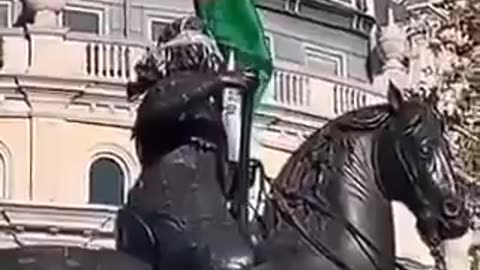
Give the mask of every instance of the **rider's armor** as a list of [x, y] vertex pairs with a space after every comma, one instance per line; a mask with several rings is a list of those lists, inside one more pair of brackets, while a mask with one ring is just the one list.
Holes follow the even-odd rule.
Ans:
[[222, 112], [221, 95], [226, 83], [221, 71], [213, 69], [183, 69], [175, 66], [163, 74], [163, 78], [145, 83], [149, 88], [139, 109], [136, 123], [134, 129], [139, 157], [142, 164], [142, 173], [136, 184], [129, 193], [128, 204], [119, 213], [117, 222], [118, 234], [117, 244], [118, 248], [150, 262], [158, 269], [246, 269], [253, 263], [253, 256], [248, 238], [240, 232], [237, 222], [231, 215], [227, 207], [225, 195], [229, 188], [228, 173], [226, 167], [226, 137], [221, 116]]

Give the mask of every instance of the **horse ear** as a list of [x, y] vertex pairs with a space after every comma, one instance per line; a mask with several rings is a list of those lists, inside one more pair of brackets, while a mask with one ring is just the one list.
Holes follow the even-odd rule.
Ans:
[[402, 95], [401, 90], [397, 88], [397, 86], [390, 80], [389, 79], [388, 92], [387, 94], [388, 102], [392, 108], [396, 111], [400, 110], [401, 107], [404, 101]]

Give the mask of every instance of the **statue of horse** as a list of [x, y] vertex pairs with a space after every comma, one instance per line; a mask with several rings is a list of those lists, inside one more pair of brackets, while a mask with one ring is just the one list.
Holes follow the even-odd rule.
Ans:
[[227, 206], [236, 185], [229, 171], [226, 152], [226, 137], [221, 117], [223, 90], [227, 87], [235, 87], [244, 91], [256, 88], [255, 75], [245, 71], [225, 71], [223, 60], [214, 43], [203, 34], [203, 25], [196, 17], [179, 19], [167, 26], [160, 36], [159, 50], [154, 49], [137, 65], [138, 81], [128, 84], [128, 96], [132, 99], [143, 95], [133, 130], [142, 171], [134, 187], [130, 190], [127, 203], [118, 213], [116, 225], [117, 251], [97, 251], [68, 247], [28, 247], [0, 250], [0, 261], [15, 269], [52, 269], [75, 269], [192, 270], [228, 269], [281, 270], [335, 270], [394, 270], [395, 262], [391, 200], [402, 201], [416, 216], [418, 229], [426, 242], [434, 245], [445, 239], [458, 237], [466, 232], [468, 225], [464, 206], [454, 181], [442, 121], [433, 108], [416, 99], [404, 100], [396, 87], [391, 84], [388, 90], [388, 104], [367, 107], [342, 115], [314, 133], [289, 159], [271, 185], [272, 193], [267, 202], [267, 210], [261, 218], [260, 242], [252, 243], [252, 237], [242, 230]]
[[226, 206], [232, 183], [225, 157], [225, 134], [221, 120], [221, 93], [228, 85], [243, 89], [252, 89], [248, 85], [252, 78], [241, 72], [230, 74], [221, 70], [222, 59], [212, 42], [200, 34], [201, 24], [197, 19], [177, 20], [165, 29], [160, 39], [161, 51], [155, 51], [138, 66], [139, 80], [129, 85], [129, 91], [133, 97], [147, 91], [139, 109], [134, 131], [143, 173], [130, 193], [128, 203], [118, 215], [118, 248], [152, 264], [157, 269], [245, 269], [257, 265], [258, 269], [394, 269], [395, 258], [391, 206], [391, 200], [402, 201], [414, 213], [418, 221], [417, 226], [425, 241], [436, 244], [442, 240], [457, 237], [465, 233], [468, 223], [461, 199], [457, 191], [450, 163], [450, 154], [444, 138], [444, 124], [433, 108], [418, 100], [404, 100], [394, 85], [389, 86], [389, 103], [365, 108], [340, 116], [316, 132], [292, 155], [273, 184], [273, 195], [269, 202], [269, 209], [263, 218], [266, 224], [262, 235], [263, 241], [254, 248]]
[[331, 121], [312, 135], [294, 152], [272, 184], [273, 193], [268, 203], [269, 207], [263, 216], [264, 224], [263, 236], [265, 241], [258, 248], [257, 263], [262, 263], [258, 270], [274, 269], [278, 270], [301, 269], [334, 269], [391, 270], [395, 268], [395, 256], [391, 200], [403, 202], [416, 217], [418, 230], [427, 244], [438, 245], [442, 240], [459, 237], [467, 231], [468, 220], [462, 199], [456, 185], [450, 162], [451, 158], [447, 143], [444, 138], [444, 125], [440, 116], [432, 107], [417, 99], [404, 100], [399, 90], [391, 82], [388, 91], [388, 104], [366, 107], [343, 115]]
[[168, 25], [161, 35], [158, 49], [152, 50], [145, 60], [137, 65], [138, 81], [128, 85], [131, 98], [146, 92], [138, 110], [134, 131], [141, 168], [141, 174], [134, 187], [129, 191], [128, 202], [118, 214], [117, 223], [118, 232], [117, 245], [119, 250], [124, 251], [151, 264], [156, 269], [187, 270], [220, 269], [245, 269], [253, 264], [253, 252], [248, 235], [240, 229], [238, 224], [227, 206], [229, 195], [233, 185], [228, 168], [226, 148], [227, 143], [222, 118], [222, 93], [227, 86], [246, 90], [255, 87], [255, 77], [248, 72], [234, 71], [225, 71], [222, 57], [212, 40], [205, 38], [201, 21], [195, 17], [179, 19]]

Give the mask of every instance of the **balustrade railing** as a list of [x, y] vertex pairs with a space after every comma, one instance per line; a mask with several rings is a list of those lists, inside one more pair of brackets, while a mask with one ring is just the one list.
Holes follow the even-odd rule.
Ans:
[[275, 69], [272, 77], [273, 87], [273, 100], [277, 102], [291, 106], [299, 106], [306, 107], [310, 105], [310, 96], [309, 77], [301, 74], [297, 74], [285, 70]]
[[84, 61], [85, 65], [85, 72], [87, 76], [125, 80], [131, 79], [134, 73], [133, 68], [136, 61], [140, 57], [144, 47], [116, 43], [98, 42], [85, 42], [85, 57]]
[[134, 70], [134, 66], [143, 54], [146, 47], [146, 45], [137, 43], [133, 43], [122, 40], [118, 41], [114, 40], [79, 40], [76, 42], [82, 42], [84, 50], [83, 57], [83, 74], [89, 77], [93, 78], [113, 80], [123, 81], [132, 80], [135, 75]]
[[304, 69], [294, 69], [277, 64], [264, 101], [265, 105], [289, 110], [302, 112], [328, 118], [334, 117], [349, 111], [365, 106], [380, 103], [385, 101], [385, 96], [375, 91], [371, 85], [353, 81], [338, 77], [322, 74], [314, 73]]
[[367, 105], [367, 94], [355, 88], [350, 87], [342, 85], [335, 85], [333, 91], [334, 89], [334, 96], [333, 105], [335, 114], [341, 114], [345, 112], [353, 110], [357, 108], [362, 107]]
[[[4, 73], [11, 73], [16, 74], [24, 72], [44, 76], [65, 78], [74, 77], [80, 79], [121, 83], [134, 79], [134, 65], [145, 52], [146, 44], [122, 40], [103, 39], [99, 38], [95, 39], [67, 35], [67, 38], [47, 39], [42, 36], [32, 37], [33, 41], [29, 43], [17, 29], [9, 29], [9, 32], [2, 36], [0, 46], [0, 63], [4, 63], [0, 70]], [[384, 97], [380, 93], [373, 90], [371, 85], [329, 75], [314, 73], [302, 68], [294, 69], [287, 65], [281, 63], [277, 63], [263, 103], [274, 107], [330, 118], [360, 107], [384, 101]]]
[[99, 37], [92, 41], [91, 37], [73, 36], [67, 35], [65, 39], [52, 34], [52, 39], [41, 36], [32, 35], [32, 41], [25, 39], [19, 29], [0, 29], [2, 39], [0, 54], [0, 64], [4, 63], [0, 68], [3, 73], [10, 73], [14, 74], [25, 73], [66, 78], [74, 77], [79, 79], [83, 77], [88, 80], [96, 80], [123, 83], [128, 80], [132, 80], [134, 76], [134, 66], [144, 52], [145, 44], [125, 40], [103, 39]]

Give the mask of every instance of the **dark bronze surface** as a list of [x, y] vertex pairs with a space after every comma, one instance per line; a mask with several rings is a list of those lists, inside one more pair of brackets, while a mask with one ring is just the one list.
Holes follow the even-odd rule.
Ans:
[[[150, 76], [149, 67], [154, 60], [146, 60], [144, 66], [137, 66], [145, 75], [129, 86], [129, 93], [132, 98], [146, 92], [139, 109], [134, 127], [134, 135], [142, 167], [142, 172], [136, 184], [130, 191], [127, 204], [118, 216], [117, 225], [119, 231], [118, 248], [150, 263], [157, 269], [245, 269], [253, 265], [253, 250], [247, 235], [240, 230], [237, 222], [227, 207], [227, 200], [234, 187], [226, 153], [226, 136], [222, 120], [222, 95], [226, 86], [244, 90], [250, 89], [255, 80], [248, 72], [238, 71], [223, 71], [222, 63], [203, 65], [211, 56], [198, 54], [205, 51], [194, 45], [186, 45], [181, 47], [169, 49], [170, 58], [165, 63], [165, 72], [152, 81]], [[171, 38], [160, 39], [167, 42], [182, 30], [176, 20], [163, 34]], [[196, 29], [198, 25], [193, 23], [191, 28]], [[188, 21], [183, 27], [189, 28]], [[148, 87], [141, 90], [135, 87]], [[148, 82], [140, 86], [141, 81]]]
[[443, 122], [435, 111], [424, 103], [415, 99], [404, 101], [399, 90], [390, 83], [389, 94], [389, 103], [360, 109], [341, 116], [316, 132], [291, 156], [273, 184], [274, 193], [269, 212], [274, 214], [275, 221], [264, 233], [266, 239], [259, 249], [262, 258], [266, 263], [261, 269], [380, 269], [387, 270], [394, 269], [395, 261], [391, 200], [402, 201], [417, 217], [417, 226], [426, 241], [439, 241], [460, 236], [467, 231], [468, 219], [456, 186], [450, 163], [451, 158], [444, 137]]

